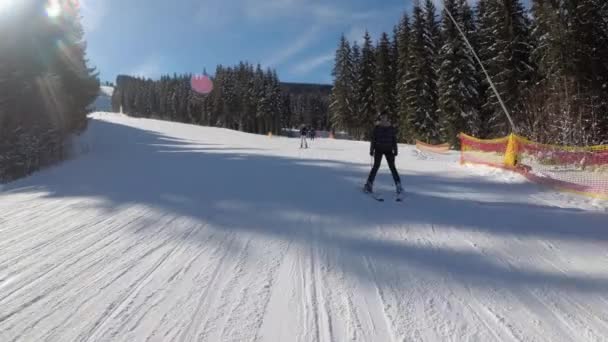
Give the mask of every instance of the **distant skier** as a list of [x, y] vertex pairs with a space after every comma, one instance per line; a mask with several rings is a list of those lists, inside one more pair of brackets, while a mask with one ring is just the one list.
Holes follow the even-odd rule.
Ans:
[[300, 148], [308, 148], [307, 138], [308, 130], [306, 126], [304, 125], [303, 124], [300, 131], [301, 137], [301, 144]]
[[396, 129], [392, 126], [386, 113], [381, 113], [379, 116], [379, 121], [373, 131], [371, 139], [370, 155], [374, 157], [374, 164], [369, 175], [367, 182], [364, 187], [364, 191], [372, 194], [374, 181], [382, 160], [383, 156], [386, 158], [396, 187], [397, 194], [403, 193], [402, 192], [401, 180], [395, 165], [395, 158], [398, 154], [397, 135]]
[[314, 141], [316, 137], [316, 132], [315, 128], [311, 128], [309, 134], [311, 142], [312, 141]]

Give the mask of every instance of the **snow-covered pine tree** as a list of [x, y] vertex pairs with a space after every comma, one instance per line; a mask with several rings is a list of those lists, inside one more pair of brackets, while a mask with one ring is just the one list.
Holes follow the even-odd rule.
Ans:
[[291, 95], [289, 94], [282, 93], [281, 98], [282, 103], [281, 106], [281, 127], [284, 128], [291, 127], [294, 125], [293, 122], [293, 116], [291, 100]]
[[464, 30], [465, 24], [465, 0], [446, 0], [443, 11], [441, 28], [443, 45], [440, 51], [439, 90], [439, 107], [441, 126], [442, 140], [449, 142], [453, 146], [458, 146], [458, 133], [463, 132], [470, 134], [476, 134], [477, 115], [476, 104], [478, 96], [477, 72], [473, 58], [463, 38], [455, 24], [450, 18], [447, 11], [451, 13], [459, 26]]
[[423, 78], [422, 73], [426, 55], [424, 48], [424, 36], [425, 32], [423, 12], [419, 0], [415, 0], [412, 15], [412, 24], [409, 48], [408, 65], [405, 75], [405, 80], [402, 84], [405, 90], [405, 102], [407, 105], [407, 121], [413, 135], [411, 140], [422, 138], [420, 122], [424, 115], [424, 102], [421, 96], [423, 91]]
[[366, 31], [362, 48], [360, 63], [358, 67], [359, 71], [357, 93], [360, 100], [360, 115], [358, 125], [356, 132], [356, 138], [368, 138], [371, 133], [377, 113], [375, 104], [374, 81], [376, 73], [376, 58], [374, 48], [370, 34]]
[[410, 49], [410, 28], [409, 17], [407, 13], [404, 13], [400, 22], [397, 40], [398, 50], [398, 55], [396, 67], [397, 68], [396, 77], [397, 75], [396, 91], [397, 95], [396, 100], [398, 104], [398, 111], [400, 130], [400, 141], [407, 142], [413, 142], [412, 138], [413, 128], [410, 124], [410, 111], [408, 103], [408, 94], [407, 79], [409, 67]]
[[608, 82], [608, 38], [606, 34], [605, 9], [602, 14], [602, 7], [606, 7], [606, 1], [590, 0], [566, 1], [566, 11], [569, 15], [568, 26], [570, 30], [573, 54], [573, 64], [576, 83], [574, 109], [577, 116], [580, 128], [578, 143], [584, 145], [591, 145], [600, 143], [605, 139], [604, 135], [608, 133], [603, 128], [607, 119], [605, 114], [608, 110], [607, 104], [608, 98], [608, 88], [603, 88]]
[[[555, 137], [564, 135], [563, 128], [570, 130], [570, 123], [562, 109], [567, 107], [562, 97], [565, 84], [562, 79], [570, 68], [572, 60], [565, 55], [569, 50], [565, 44], [567, 33], [559, 6], [554, 7], [551, 2], [543, 0], [538, 1], [534, 0], [532, 4], [532, 14], [534, 19], [531, 31], [531, 35], [534, 43], [531, 57], [536, 66], [534, 77], [534, 84], [531, 95], [531, 105], [528, 111], [529, 127], [527, 134], [533, 138], [543, 142], [549, 141], [551, 135]], [[569, 139], [558, 139], [562, 141]]]
[[605, 56], [603, 57], [599, 57], [598, 63], [601, 64], [597, 67], [602, 71], [601, 84], [597, 84], [598, 90], [603, 95], [599, 102], [600, 108], [599, 114], [600, 118], [598, 125], [598, 136], [593, 143], [598, 144], [608, 144], [608, 95], [605, 95], [608, 90], [608, 58], [604, 58], [608, 55], [608, 2], [600, 0], [594, 0], [595, 8], [597, 8], [597, 14], [600, 19], [598, 23], [593, 22], [597, 25], [598, 34], [597, 39], [597, 48], [596, 52], [598, 56]]
[[377, 113], [387, 113], [391, 118], [393, 122], [396, 122], [395, 112], [394, 97], [393, 75], [392, 73], [393, 69], [391, 65], [392, 61], [391, 52], [391, 44], [387, 33], [383, 33], [377, 45], [375, 53], [376, 55], [375, 62], [376, 64], [374, 82], [374, 91], [375, 109]]
[[352, 45], [352, 67], [347, 78], [350, 114], [349, 127], [349, 131], [357, 130], [362, 117], [361, 110], [362, 112], [361, 98], [359, 98], [358, 87], [360, 81], [361, 69], [360, 71], [361, 63], [361, 49], [357, 41], [354, 41]]
[[248, 97], [247, 98], [248, 78], [249, 78], [248, 71], [248, 65], [241, 60], [236, 68], [236, 86], [237, 102], [235, 106], [234, 124], [237, 130], [245, 131], [245, 121], [248, 114], [246, 109]]
[[439, 24], [437, 18], [436, 9], [433, 0], [426, 0], [424, 9], [425, 19], [424, 49], [427, 56], [424, 66], [423, 77], [423, 91], [426, 95], [426, 114], [423, 121], [424, 129], [424, 140], [432, 142], [439, 142], [440, 136], [440, 124], [438, 116], [438, 84], [439, 54], [438, 52], [441, 45], [441, 38]]
[[[482, 62], [487, 61], [490, 57], [490, 50], [486, 47], [493, 44], [491, 19], [488, 14], [493, 3], [483, 0], [479, 0], [475, 8], [475, 16], [477, 26], [475, 36], [477, 45], [476, 50], [479, 57]], [[479, 87], [478, 85], [479, 101], [478, 105], [479, 111], [479, 138], [490, 137], [490, 120], [495, 109], [487, 106], [487, 100], [491, 91], [490, 86], [482, 69], [478, 67], [478, 71]], [[487, 70], [490, 65], [484, 64]]]
[[399, 75], [399, 68], [398, 64], [399, 56], [399, 49], [398, 40], [400, 28], [399, 30], [400, 23], [393, 27], [393, 31], [390, 42], [390, 60], [389, 64], [390, 70], [390, 86], [391, 94], [390, 101], [391, 107], [390, 111], [391, 119], [393, 124], [400, 129], [400, 121], [399, 108], [398, 93], [397, 86], [400, 78]]
[[267, 89], [267, 95], [269, 99], [269, 106], [271, 122], [269, 131], [271, 131], [274, 135], [278, 135], [281, 131], [281, 112], [282, 108], [281, 95], [280, 82], [276, 70], [269, 70], [270, 73], [269, 82]]
[[437, 96], [436, 43], [439, 42], [435, 8], [431, 1], [426, 2], [424, 12], [420, 5], [420, 1], [414, 1], [413, 18], [410, 41], [408, 67], [405, 84], [407, 90], [408, 122], [413, 131], [414, 138], [433, 143], [439, 141], [439, 124], [437, 116]]
[[[483, 73], [480, 66], [474, 56], [472, 51], [470, 51], [470, 47], [466, 46], [466, 55], [475, 71], [474, 74], [474, 80], [475, 88], [474, 90], [475, 96], [469, 104], [473, 109], [476, 115], [470, 118], [469, 122], [471, 133], [478, 137], [482, 129], [481, 124], [481, 107], [482, 105], [481, 100], [480, 85]], [[460, 0], [462, 3], [462, 28], [474, 52], [479, 52], [479, 47], [477, 29], [477, 24], [474, 11], [466, 0]]]
[[353, 72], [352, 54], [350, 44], [344, 35], [342, 35], [336, 53], [334, 67], [332, 73], [334, 80], [334, 85], [332, 91], [330, 109], [333, 127], [340, 129], [345, 129], [349, 130], [353, 128], [352, 105], [349, 100], [352, 95], [353, 82], [352, 78]]
[[265, 134], [267, 133], [265, 125], [266, 116], [268, 112], [268, 105], [266, 95], [266, 85], [267, 81], [266, 76], [263, 70], [259, 67], [256, 71], [255, 94], [257, 103], [256, 104], [256, 134]]
[[247, 81], [246, 90], [244, 94], [244, 110], [245, 112], [243, 120], [244, 130], [245, 132], [254, 133], [256, 132], [256, 126], [255, 122], [257, 109], [257, 89], [256, 68], [252, 65], [247, 65]]
[[548, 118], [549, 126], [541, 129], [549, 134], [543, 138], [559, 137], [558, 143], [583, 145], [600, 143], [606, 140], [608, 119], [603, 115], [608, 109], [607, 99], [608, 63], [605, 57], [608, 53], [608, 33], [605, 14], [607, 5], [604, 1], [584, 0], [574, 2], [535, 0], [531, 3], [534, 20], [533, 36], [535, 43], [533, 57], [538, 66], [538, 81], [534, 95], [538, 102], [536, 107], [540, 117]]
[[[531, 50], [530, 23], [523, 6], [520, 0], [501, 1], [493, 0], [480, 0], [478, 5], [479, 21], [480, 56], [501, 97], [504, 101], [515, 123], [523, 123], [525, 119], [523, 103], [529, 88], [533, 73], [533, 68], [530, 57]], [[493, 136], [503, 136], [510, 132], [508, 120], [499, 103], [498, 99], [490, 88], [486, 86], [483, 98], [483, 106], [487, 113], [485, 125], [487, 130], [486, 135]]]

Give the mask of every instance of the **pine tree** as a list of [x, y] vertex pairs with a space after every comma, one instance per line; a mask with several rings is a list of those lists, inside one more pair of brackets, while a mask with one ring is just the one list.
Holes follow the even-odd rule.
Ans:
[[334, 78], [334, 84], [332, 92], [332, 102], [330, 107], [332, 118], [332, 125], [337, 128], [342, 129], [353, 129], [355, 125], [353, 121], [353, 104], [349, 101], [351, 97], [354, 80], [353, 81], [354, 69], [350, 44], [343, 34], [339, 46], [336, 53], [334, 68], [332, 74]]
[[360, 68], [362, 64], [361, 59], [362, 58], [360, 45], [355, 41], [352, 46], [352, 68], [347, 78], [348, 80], [348, 87], [350, 115], [350, 123], [349, 130], [357, 130], [361, 121], [362, 123], [362, 100], [359, 96], [358, 88], [360, 80], [361, 72]]
[[291, 100], [292, 96], [289, 94], [282, 93], [281, 98], [282, 103], [281, 108], [281, 127], [284, 128], [292, 127], [293, 126], [292, 122], [293, 118], [292, 105]]
[[357, 95], [360, 100], [360, 115], [356, 135], [359, 138], [369, 138], [377, 115], [374, 87], [374, 81], [376, 73], [376, 58], [374, 48], [370, 34], [366, 31], [362, 48], [359, 69]]
[[[514, 121], [520, 123], [525, 121], [523, 101], [528, 91], [533, 75], [533, 68], [530, 57], [531, 50], [530, 25], [523, 6], [519, 0], [502, 1], [490, 0], [480, 0], [478, 7], [479, 15], [480, 57], [506, 106], [509, 110]], [[505, 136], [510, 130], [510, 126], [506, 116], [501, 107], [498, 99], [493, 92], [487, 87], [483, 96], [484, 108], [487, 112], [486, 123], [487, 135], [494, 136]]]
[[596, 33], [595, 38], [594, 70], [597, 70], [596, 74], [600, 75], [593, 85], [596, 92], [600, 94], [598, 106], [599, 107], [596, 134], [592, 142], [595, 144], [608, 144], [608, 113], [608, 81], [608, 59], [600, 56], [608, 56], [608, 2], [600, 0], [592, 0], [592, 8], [598, 9], [592, 18], [598, 18], [597, 21], [593, 20], [594, 25], [594, 29]]
[[0, 182], [11, 180], [28, 174], [39, 168], [64, 158], [67, 153], [65, 140], [74, 133], [78, 133], [86, 124], [87, 107], [97, 95], [99, 88], [99, 82], [92, 70], [88, 68], [85, 56], [86, 46], [84, 42], [78, 10], [66, 1], [60, 1], [63, 11], [59, 16], [51, 18], [44, 13], [42, 2], [33, 0], [21, 0], [8, 16], [4, 16], [0, 22], [0, 121]]
[[[463, 132], [470, 134], [477, 134], [477, 116], [476, 105], [478, 96], [477, 71], [474, 60], [467, 47], [464, 39], [458, 29], [457, 24], [462, 29], [466, 27], [465, 18], [470, 16], [468, 7], [465, 0], [445, 0], [442, 21], [442, 40], [444, 44], [440, 51], [439, 92], [439, 107], [442, 126], [442, 140], [447, 141], [453, 146], [458, 146], [458, 133]], [[456, 25], [451, 19], [447, 11], [449, 11], [455, 20]]]
[[[559, 8], [554, 6], [547, 0], [532, 2], [532, 12], [534, 19], [531, 34], [534, 44], [531, 56], [537, 67], [533, 79], [535, 83], [532, 90], [531, 105], [528, 111], [528, 124], [529, 128], [527, 134], [533, 138], [542, 141], [547, 141], [548, 136], [553, 134], [562, 135], [558, 127], [563, 127], [564, 120], [569, 121], [561, 113], [562, 92], [562, 77], [567, 74], [567, 70], [572, 59], [563, 54], [568, 51], [564, 43], [567, 43], [565, 26], [563, 25]], [[564, 126], [571, 126], [570, 121]], [[551, 116], [551, 120], [547, 120], [547, 116]]]
[[387, 34], [383, 32], [376, 48], [375, 55], [375, 66], [374, 89], [375, 111], [378, 113], [387, 113], [391, 118], [393, 122], [396, 122], [396, 117], [394, 98], [393, 69], [391, 65], [392, 61], [391, 50], [391, 44]]
[[441, 46], [441, 40], [440, 27], [437, 18], [436, 9], [433, 0], [426, 0], [425, 7], [425, 48], [427, 55], [425, 70], [423, 74], [425, 81], [424, 83], [425, 91], [428, 95], [427, 105], [429, 116], [426, 118], [427, 130], [426, 138], [431, 141], [438, 141], [440, 133], [440, 125], [438, 115], [438, 90], [439, 50]]
[[[425, 16], [425, 24], [427, 32], [426, 33], [427, 44], [426, 48], [428, 49], [431, 56], [436, 56], [439, 49], [442, 45], [440, 28], [440, 24], [437, 18], [437, 12], [436, 7], [433, 0], [425, 0], [424, 12]], [[433, 61], [435, 63], [435, 67], [438, 68], [436, 57]]]
[[483, 72], [479, 64], [474, 55], [479, 51], [477, 24], [474, 11], [470, 6], [468, 1], [462, 1], [462, 28], [467, 39], [470, 45], [465, 47], [466, 55], [474, 71], [475, 69], [472, 81], [475, 85], [474, 96], [469, 104], [476, 115], [469, 120], [470, 130], [471, 134], [479, 136], [482, 130], [482, 107], [481, 98], [482, 94], [480, 91]]
[[411, 138], [413, 131], [409, 121], [410, 113], [410, 108], [408, 104], [408, 87], [407, 85], [409, 68], [410, 48], [410, 28], [409, 17], [407, 13], [404, 13], [400, 22], [397, 40], [398, 52], [398, 57], [396, 63], [396, 75], [397, 79], [396, 90], [397, 93], [396, 100], [398, 104], [398, 112], [401, 136], [399, 140], [406, 142], [412, 142]]
[[80, 21], [80, 14], [77, 7], [73, 5], [67, 0], [60, 1], [63, 10], [61, 15], [58, 19], [58, 28], [60, 32], [61, 39], [57, 42], [58, 46], [56, 50], [56, 64], [52, 67], [52, 71], [60, 75], [63, 91], [67, 102], [68, 112], [71, 117], [68, 130], [72, 131], [77, 130], [82, 130], [86, 124], [86, 115], [88, 111], [88, 107], [98, 96], [100, 84], [98, 76], [94, 68], [87, 67], [86, 52], [86, 43], [84, 40], [84, 30]]
[[608, 38], [606, 34], [606, 17], [602, 17], [602, 7], [606, 7], [605, 1], [591, 0], [581, 0], [574, 2], [565, 2], [566, 10], [568, 14], [569, 42], [571, 42], [573, 63], [573, 77], [576, 87], [573, 91], [575, 95], [574, 104], [574, 113], [578, 117], [577, 124], [580, 128], [576, 134], [578, 138], [575, 143], [586, 145], [596, 144], [602, 141], [604, 136], [607, 132], [603, 129], [605, 122], [605, 115], [598, 114], [607, 112], [608, 89], [603, 89], [608, 83]]
[[267, 105], [266, 106], [265, 91], [266, 87], [265, 80], [265, 76], [263, 71], [260, 65], [258, 65], [255, 72], [254, 79], [254, 84], [253, 88], [254, 94], [254, 98], [256, 102], [255, 119], [255, 132], [259, 134], [265, 134], [264, 119], [266, 113]]
[[390, 114], [393, 125], [399, 128], [400, 124], [399, 106], [398, 91], [397, 87], [400, 79], [399, 74], [399, 67], [398, 63], [399, 59], [399, 43], [398, 43], [400, 28], [400, 24], [393, 26], [393, 31], [390, 43], [389, 65], [390, 71], [390, 92], [391, 90], [390, 99], [391, 103]]
[[[533, 35], [535, 47], [532, 55], [538, 66], [538, 74], [534, 97], [537, 103], [535, 108], [541, 123], [550, 122], [548, 126], [535, 127], [537, 131], [548, 132], [542, 138], [558, 137], [558, 142], [565, 144], [596, 144], [604, 141], [607, 132], [607, 119], [599, 113], [608, 111], [607, 95], [608, 65], [605, 57], [608, 53], [608, 37], [606, 27], [606, 2], [594, 0], [583, 0], [572, 2], [559, 2], [535, 0], [532, 4], [532, 11], [534, 18]], [[542, 120], [548, 116], [551, 120]]]
[[280, 134], [281, 128], [281, 117], [280, 117], [282, 108], [280, 83], [278, 77], [276, 70], [269, 70], [268, 81], [267, 89], [266, 94], [268, 98], [269, 106], [269, 112], [270, 126], [269, 131], [276, 135]]
[[402, 84], [405, 90], [405, 108], [407, 108], [407, 123], [411, 130], [412, 136], [411, 141], [413, 138], [420, 139], [422, 136], [418, 119], [424, 118], [424, 103], [421, 96], [423, 91], [423, 80], [422, 73], [426, 54], [424, 48], [424, 35], [425, 31], [423, 13], [418, 0], [415, 0], [412, 14], [413, 18], [411, 33], [408, 59], [407, 60], [407, 69], [405, 75], [405, 80]]
[[[124, 108], [126, 113], [130, 115], [148, 117], [156, 114], [157, 108], [166, 110], [161, 118], [181, 122], [209, 125], [241, 130], [253, 133], [266, 134], [270, 132], [279, 135], [286, 121], [291, 120], [289, 104], [285, 105], [285, 97], [276, 70], [269, 69], [264, 72], [259, 64], [256, 69], [250, 64], [241, 61], [237, 66], [231, 67], [217, 66], [213, 79], [214, 85], [213, 91], [207, 95], [196, 94], [191, 88], [192, 74], [164, 76], [158, 81], [119, 75], [117, 79], [114, 101], [116, 106]], [[327, 123], [328, 104], [323, 100], [327, 95], [307, 94], [310, 98], [309, 102], [315, 105], [302, 109], [314, 115], [316, 122]]]
[[418, 1], [414, 1], [413, 21], [410, 43], [408, 66], [405, 85], [407, 89], [408, 123], [413, 130], [414, 138], [429, 142], [439, 142], [439, 125], [437, 115], [437, 99], [436, 48], [435, 43], [439, 42], [435, 11], [433, 3], [428, 0], [424, 13]]

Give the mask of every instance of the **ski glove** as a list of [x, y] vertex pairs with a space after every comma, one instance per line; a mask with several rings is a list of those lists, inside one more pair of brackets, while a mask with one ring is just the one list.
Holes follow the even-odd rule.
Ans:
[[370, 150], [370, 156], [372, 156], [373, 158], [374, 154], [374, 150]]

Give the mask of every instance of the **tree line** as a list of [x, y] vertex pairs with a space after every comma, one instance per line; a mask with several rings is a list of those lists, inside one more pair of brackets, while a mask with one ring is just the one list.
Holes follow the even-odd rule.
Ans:
[[414, 0], [412, 12], [405, 12], [391, 34], [383, 33], [375, 43], [367, 32], [361, 43], [348, 41], [343, 35], [337, 48], [333, 72], [334, 80], [330, 109], [333, 126], [349, 131], [356, 138], [367, 138], [378, 112], [387, 112], [400, 129], [400, 141], [411, 142], [417, 139], [432, 143], [447, 142], [458, 146], [457, 134], [461, 132], [485, 138], [501, 137], [511, 132], [511, 126], [485, 74], [469, 48], [476, 52], [512, 118], [518, 133], [540, 142], [577, 145], [608, 144], [608, 2], [601, 0], [532, 0], [530, 9], [525, 8], [520, 0], [479, 0], [474, 9], [464, 0], [445, 0], [440, 16], [432, 0]]
[[87, 108], [97, 95], [100, 84], [93, 69], [89, 68], [85, 56], [86, 46], [80, 21], [79, 9], [73, 1], [62, 0], [53, 2], [34, 0], [21, 0], [14, 3], [10, 10], [0, 13], [0, 183], [13, 180], [66, 157], [69, 149], [70, 136], [85, 129]]
[[311, 89], [303, 90], [310, 85], [281, 84], [275, 70], [263, 70], [260, 65], [254, 66], [244, 61], [233, 67], [218, 66], [212, 78], [214, 87], [210, 94], [199, 94], [191, 89], [192, 74], [164, 76], [157, 80], [122, 75], [118, 76], [112, 100], [113, 110], [120, 111], [132, 116], [151, 117], [180, 122], [233, 129], [251, 133], [264, 134], [270, 133], [281, 134], [283, 128], [294, 127], [303, 124], [327, 129], [328, 121], [327, 116], [329, 103], [328, 96], [313, 85]]

